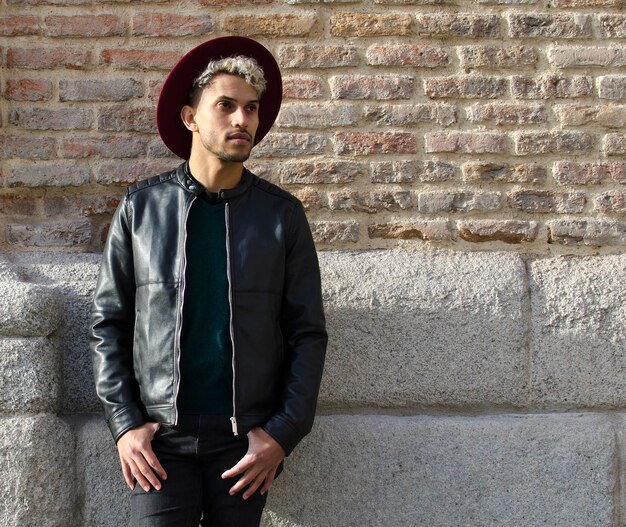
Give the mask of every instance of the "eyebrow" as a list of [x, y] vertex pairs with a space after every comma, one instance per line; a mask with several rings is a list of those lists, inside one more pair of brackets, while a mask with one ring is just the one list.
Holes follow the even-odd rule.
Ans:
[[[225, 95], [222, 95], [218, 97], [218, 100], [225, 100], [237, 103], [237, 100], [233, 98], [229, 97]], [[256, 103], [254, 104], [259, 104], [259, 100], [255, 99], [256, 100], [251, 100], [246, 103], [247, 104]]]

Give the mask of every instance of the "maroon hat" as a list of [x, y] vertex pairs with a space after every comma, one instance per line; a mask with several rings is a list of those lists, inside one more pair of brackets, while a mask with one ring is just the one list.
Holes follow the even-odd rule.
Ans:
[[255, 59], [264, 72], [267, 84], [266, 89], [259, 101], [259, 123], [254, 140], [255, 146], [268, 133], [278, 114], [282, 99], [282, 82], [279, 67], [269, 50], [254, 40], [239, 36], [225, 36], [209, 40], [194, 48], [182, 57], [168, 75], [162, 87], [156, 109], [156, 122], [158, 131], [164, 144], [174, 153], [183, 159], [189, 159], [191, 150], [192, 134], [183, 124], [180, 114], [182, 107], [188, 103], [188, 97], [194, 80], [203, 72], [210, 61], [240, 55]]

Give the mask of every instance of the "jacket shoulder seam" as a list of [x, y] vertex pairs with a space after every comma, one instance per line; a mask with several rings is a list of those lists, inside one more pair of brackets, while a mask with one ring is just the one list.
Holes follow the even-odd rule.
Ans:
[[147, 179], [139, 181], [128, 187], [126, 193], [127, 196], [130, 196], [136, 192], [171, 180], [176, 176], [176, 170], [169, 170], [171, 171], [164, 172]]

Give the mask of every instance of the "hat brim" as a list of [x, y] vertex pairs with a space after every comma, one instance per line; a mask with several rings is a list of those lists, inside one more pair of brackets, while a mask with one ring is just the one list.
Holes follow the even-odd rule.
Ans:
[[259, 123], [253, 145], [257, 145], [269, 131], [277, 117], [282, 100], [282, 82], [279, 66], [270, 51], [254, 40], [239, 36], [225, 36], [209, 40], [192, 49], [178, 61], [165, 80], [160, 93], [156, 110], [156, 122], [158, 132], [163, 142], [174, 154], [186, 160], [190, 157], [192, 134], [183, 124], [180, 114], [182, 107], [188, 103], [188, 96], [194, 80], [203, 72], [210, 61], [238, 55], [254, 58], [263, 70], [267, 84], [266, 89], [259, 101]]

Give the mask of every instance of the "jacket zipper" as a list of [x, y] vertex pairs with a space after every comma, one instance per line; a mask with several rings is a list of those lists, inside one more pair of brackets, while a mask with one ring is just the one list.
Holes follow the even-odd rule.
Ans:
[[230, 419], [232, 428], [233, 435], [237, 436], [238, 432], [236, 408], [235, 381], [235, 344], [234, 335], [233, 312], [232, 289], [231, 263], [230, 244], [230, 222], [229, 205], [227, 202], [225, 205], [226, 249], [227, 270], [228, 292], [229, 309], [230, 317], [229, 327], [232, 350], [232, 374], [233, 378], [232, 383], [232, 390], [233, 414]]
[[196, 198], [195, 194], [190, 201], [185, 213], [183, 234], [181, 256], [181, 280], [180, 295], [178, 303], [177, 322], [175, 348], [175, 363], [177, 375], [177, 380], [174, 393], [174, 426], [178, 421], [177, 399], [180, 386], [180, 338], [182, 330], [183, 307], [186, 282], [185, 277], [187, 260], [186, 255], [187, 223], [189, 213], [192, 205]]

